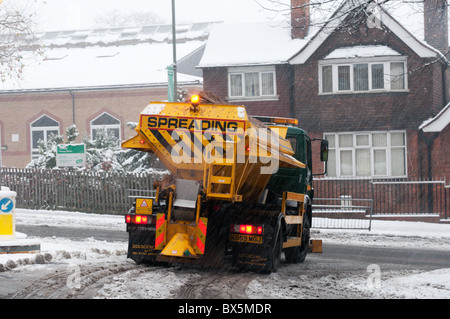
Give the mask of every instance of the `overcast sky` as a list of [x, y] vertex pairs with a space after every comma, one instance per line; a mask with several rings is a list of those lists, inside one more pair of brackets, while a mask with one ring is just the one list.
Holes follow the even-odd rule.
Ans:
[[[39, 14], [40, 25], [42, 30], [60, 30], [90, 28], [94, 26], [94, 20], [96, 16], [111, 10], [117, 9], [127, 13], [136, 11], [141, 12], [145, 12], [152, 11], [171, 24], [171, 0], [44, 0], [38, 0], [33, 5], [37, 7]], [[258, 2], [264, 6], [269, 5], [269, 0], [175, 0], [176, 5], [177, 23], [182, 22], [189, 22], [223, 21], [229, 23], [252, 22], [263, 21], [267, 19], [283, 20], [285, 18], [282, 13], [266, 10], [259, 5]], [[33, 2], [33, 0], [3, 0], [6, 1], [21, 1], [25, 3]], [[281, 0], [288, 4], [290, 0]]]

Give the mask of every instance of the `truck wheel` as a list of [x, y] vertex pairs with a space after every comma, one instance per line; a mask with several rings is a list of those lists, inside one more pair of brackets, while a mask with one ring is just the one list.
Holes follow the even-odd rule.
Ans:
[[277, 231], [277, 233], [273, 247], [269, 253], [268, 252], [267, 263], [266, 265], [261, 272], [269, 274], [273, 272], [277, 272], [281, 260], [282, 244], [283, 244], [282, 239], [282, 231], [281, 226], [282, 225], [278, 224]]
[[286, 262], [291, 263], [303, 263], [306, 258], [308, 252], [310, 239], [310, 224], [309, 219], [305, 215], [304, 221], [302, 225], [302, 233], [301, 246], [289, 248], [285, 249], [285, 254]]

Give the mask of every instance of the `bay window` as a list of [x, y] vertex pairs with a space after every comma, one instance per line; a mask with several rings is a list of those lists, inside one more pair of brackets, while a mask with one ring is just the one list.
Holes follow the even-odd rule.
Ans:
[[329, 155], [327, 176], [332, 177], [406, 177], [406, 133], [401, 131], [399, 132], [360, 132], [338, 133], [325, 133], [323, 137], [329, 141]]

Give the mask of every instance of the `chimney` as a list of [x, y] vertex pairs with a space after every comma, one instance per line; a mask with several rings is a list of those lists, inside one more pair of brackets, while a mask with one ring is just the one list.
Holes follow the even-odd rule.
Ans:
[[304, 39], [308, 34], [310, 23], [310, 9], [309, 0], [291, 0], [291, 35], [293, 39], [295, 38]]
[[448, 52], [449, 48], [448, 33], [448, 13], [447, 0], [424, 0], [424, 19], [425, 41], [430, 45], [444, 54]]

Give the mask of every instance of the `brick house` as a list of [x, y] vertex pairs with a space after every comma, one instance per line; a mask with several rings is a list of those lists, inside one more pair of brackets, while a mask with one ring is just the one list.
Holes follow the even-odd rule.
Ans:
[[[139, 114], [150, 101], [168, 100], [168, 73], [166, 68], [172, 64], [172, 30], [170, 25], [153, 26], [46, 32], [37, 35], [43, 50], [43, 57], [38, 56], [28, 62], [21, 78], [17, 81], [11, 80], [0, 84], [0, 141], [2, 149], [0, 158], [2, 166], [24, 168], [37, 153], [37, 142], [48, 138], [52, 133], [63, 134], [70, 125], [76, 124], [80, 134], [80, 143], [83, 136], [89, 136], [94, 138], [98, 130], [105, 130], [113, 133], [122, 140], [130, 138], [136, 133], [126, 123], [138, 121]], [[178, 75], [179, 87], [194, 92], [202, 90], [202, 76], [196, 67], [209, 32], [210, 23], [195, 23], [177, 26], [177, 52], [179, 71]], [[23, 55], [28, 56], [27, 48], [24, 46]]]
[[[345, 186], [346, 190], [338, 190], [329, 197], [352, 193], [355, 198], [374, 198], [374, 203], [397, 202], [388, 208], [375, 210], [393, 212], [402, 210], [408, 212], [439, 211], [431, 220], [447, 219], [450, 208], [444, 199], [449, 192], [444, 186], [450, 179], [449, 145], [450, 139], [450, 64], [446, 56], [449, 52], [447, 0], [426, 0], [415, 7], [398, 5], [392, 8], [368, 7], [363, 10], [356, 5], [366, 1], [343, 1], [324, 24], [315, 23], [307, 0], [291, 0], [291, 23], [270, 23], [255, 25], [217, 25], [212, 29], [199, 67], [203, 70], [204, 90], [214, 92], [232, 104], [245, 104], [250, 114], [295, 117], [312, 138], [326, 138], [330, 145], [327, 176], [317, 182], [354, 180], [356, 186]], [[400, 181], [403, 194], [377, 200], [375, 190], [379, 195], [394, 191], [390, 183], [369, 184], [372, 180]], [[323, 172], [323, 165], [319, 160], [319, 142], [313, 145], [314, 174]], [[418, 182], [409, 189], [409, 181], [433, 181], [437, 179], [447, 181], [430, 184]], [[416, 202], [428, 203], [428, 209]], [[418, 207], [410, 208], [408, 203], [413, 203]], [[436, 197], [439, 192], [445, 195]]]
[[[302, 0], [292, 0], [291, 29], [280, 23], [269, 23], [258, 25], [241, 25], [235, 26], [217, 25], [212, 29], [200, 66], [204, 75], [204, 90], [211, 91], [234, 104], [245, 104], [252, 115], [295, 116], [312, 137], [329, 139], [330, 143], [330, 159], [328, 165], [328, 177], [368, 177], [425, 178], [436, 177], [450, 179], [447, 151], [448, 130], [442, 129], [431, 146], [428, 142], [430, 133], [419, 128], [423, 122], [439, 114], [447, 104], [449, 95], [448, 62], [444, 55], [448, 52], [447, 10], [435, 10], [436, 3], [443, 5], [445, 1], [425, 1], [425, 19], [424, 39], [419, 38], [394, 18], [392, 13], [377, 7], [369, 21], [367, 12], [351, 10], [352, 1], [344, 1], [329, 21], [319, 27], [310, 23], [308, 1]], [[317, 172], [323, 170], [321, 163], [316, 163]], [[429, 151], [434, 160], [427, 160]]]

